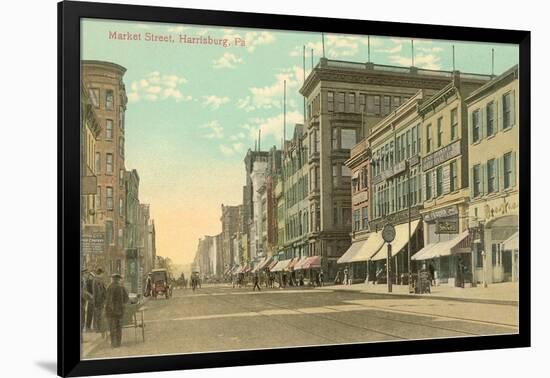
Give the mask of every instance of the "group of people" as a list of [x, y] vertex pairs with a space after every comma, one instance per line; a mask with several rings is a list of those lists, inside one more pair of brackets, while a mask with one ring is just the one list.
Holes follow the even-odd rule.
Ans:
[[[296, 287], [305, 286], [305, 278], [302, 271], [292, 272], [283, 271], [278, 275], [266, 269], [265, 273], [264, 280], [261, 279], [263, 275], [259, 272], [253, 273], [251, 279], [253, 286], [253, 292], [257, 289], [261, 291], [261, 280], [266, 288], [275, 288], [275, 282], [277, 282], [279, 288], [285, 288], [289, 286]], [[314, 274], [310, 282], [310, 286], [319, 287], [324, 285], [324, 272], [321, 270]], [[232, 276], [232, 287], [246, 287], [246, 281], [244, 272]]]
[[337, 271], [334, 282], [335, 285], [341, 285], [339, 284], [347, 285], [351, 285], [353, 280], [353, 275], [351, 271], [346, 267], [343, 271], [340, 269]]
[[102, 268], [97, 268], [94, 272], [87, 269], [82, 269], [81, 282], [81, 331], [94, 332], [100, 332], [104, 336], [106, 331], [105, 320], [108, 322], [109, 331], [111, 339], [111, 345], [118, 348], [121, 344], [122, 330], [122, 323], [124, 312], [124, 305], [130, 300], [126, 289], [121, 283], [121, 275], [117, 273], [112, 275], [112, 282], [106, 287]]

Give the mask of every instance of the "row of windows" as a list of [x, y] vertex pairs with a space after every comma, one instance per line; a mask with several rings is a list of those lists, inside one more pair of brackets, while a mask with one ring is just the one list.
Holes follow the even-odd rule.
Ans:
[[386, 116], [387, 115], [396, 109], [403, 103], [408, 100], [409, 97], [405, 97], [388, 95], [369, 95], [362, 93], [358, 95], [354, 92], [339, 92], [329, 91], [327, 94], [327, 108], [328, 112], [366, 113], [367, 115], [382, 116]]
[[308, 196], [308, 175], [306, 174], [298, 179], [298, 181], [292, 185], [286, 190], [285, 197], [285, 203], [287, 208], [291, 207]]
[[288, 240], [290, 240], [308, 233], [308, 227], [309, 229], [308, 220], [308, 215], [307, 210], [294, 215], [290, 217], [288, 221], [285, 226], [286, 228], [286, 233]]
[[411, 207], [421, 203], [422, 199], [420, 176], [416, 170], [412, 170], [409, 180], [405, 175], [398, 176], [382, 184], [376, 186], [373, 191], [372, 204], [373, 218], [383, 217], [389, 214], [407, 209], [409, 205], [409, 197], [411, 202]]
[[[110, 175], [112, 175], [114, 167], [113, 162], [113, 154], [111, 153], [106, 153], [105, 156], [105, 174]], [[102, 173], [101, 159], [101, 153], [96, 151], [95, 156], [95, 162], [94, 166], [95, 170], [94, 171], [96, 175], [98, 175]], [[121, 179], [121, 185], [122, 183], [122, 177]]]
[[357, 177], [353, 178], [352, 179], [352, 189], [353, 193], [358, 192], [356, 191], [367, 189], [368, 187], [368, 171], [367, 167], [362, 167]]
[[106, 239], [106, 243], [109, 245], [115, 245], [121, 247], [125, 246], [124, 245], [123, 240], [124, 233], [123, 229], [119, 229], [118, 232], [117, 238], [115, 241], [114, 236], [114, 228], [113, 221], [111, 220], [106, 220], [105, 223]]
[[446, 117], [441, 116], [437, 118], [435, 128], [434, 130], [431, 123], [426, 125], [426, 153], [430, 153], [436, 149], [441, 148], [444, 144], [444, 134], [449, 132], [449, 142], [455, 141], [459, 136], [458, 108], [453, 108], [450, 112], [450, 120], [449, 124], [445, 124], [444, 119], [445, 121]]
[[395, 140], [388, 141], [383, 145], [374, 150], [372, 155], [373, 177], [389, 169], [398, 163], [406, 159], [408, 159], [420, 152], [421, 141], [420, 132], [420, 125], [416, 125], [401, 133], [396, 135]]
[[353, 219], [353, 230], [356, 231], [368, 229], [368, 208], [365, 206], [360, 209], [356, 209], [354, 210]]
[[[430, 200], [450, 192], [453, 192], [458, 189], [458, 175], [457, 160], [453, 160], [448, 164], [440, 166], [433, 170], [424, 174], [426, 200]], [[443, 179], [448, 175], [448, 180]]]
[[501, 157], [488, 160], [486, 163], [477, 164], [472, 167], [471, 178], [471, 182], [472, 196], [475, 198], [487, 194], [498, 192], [501, 189], [506, 190], [514, 186], [516, 182], [515, 158], [515, 152], [508, 152]]
[[[106, 110], [111, 111], [115, 109], [114, 94], [113, 90], [108, 89], [105, 90], [103, 107]], [[89, 88], [89, 96], [94, 107], [96, 108], [100, 108], [102, 104], [101, 101], [101, 90], [98, 88]], [[124, 109], [122, 105], [119, 105], [119, 127], [124, 130], [124, 122], [125, 120]], [[111, 140], [112, 136], [112, 128], [113, 120], [107, 120], [106, 125], [106, 138]]]
[[504, 130], [511, 128], [515, 121], [515, 108], [514, 91], [506, 93], [501, 97], [500, 101], [496, 100], [490, 102], [483, 107], [480, 108], [473, 111], [471, 115], [471, 123], [472, 143], [476, 143], [485, 137], [489, 137], [495, 134], [499, 129]]
[[[114, 206], [113, 187], [109, 186], [105, 186], [105, 206], [106, 210], [110, 211], [114, 210]], [[102, 187], [98, 185], [97, 190], [96, 197], [95, 201], [98, 208], [101, 208], [102, 202], [103, 201], [102, 194]], [[124, 203], [123, 199], [119, 197], [119, 214], [121, 217], [125, 215]]]

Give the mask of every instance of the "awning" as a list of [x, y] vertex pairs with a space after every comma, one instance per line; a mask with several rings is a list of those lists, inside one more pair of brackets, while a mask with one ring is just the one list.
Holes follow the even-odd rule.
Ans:
[[234, 269], [231, 270], [231, 274], [237, 274], [239, 269], [240, 269], [240, 266], [238, 265], [232, 268]]
[[299, 259], [300, 258], [296, 257], [292, 259], [291, 259], [289, 264], [287, 265], [286, 270], [293, 270], [294, 268], [294, 267], [299, 260]]
[[311, 256], [306, 259], [302, 266], [302, 269], [313, 269], [320, 268], [321, 266], [321, 256]]
[[337, 262], [338, 264], [345, 263], [351, 263], [356, 262], [367, 261], [371, 259], [381, 249], [384, 244], [384, 240], [383, 240], [381, 231], [379, 232], [371, 232], [366, 240], [360, 242], [356, 242], [352, 244], [348, 250]]
[[[395, 227], [395, 237], [391, 244], [392, 248], [392, 255], [394, 256], [400, 252], [407, 244], [409, 240], [409, 226], [408, 222], [406, 223], [400, 224]], [[382, 260], [387, 258], [387, 247], [380, 249], [370, 260], [377, 261]], [[411, 221], [411, 231], [410, 235], [412, 236], [415, 232], [419, 224], [419, 220]]]
[[366, 244], [368, 239], [364, 239], [366, 240], [357, 241], [353, 242], [346, 252], [337, 260], [337, 264], [340, 264], [351, 263], [353, 259], [356, 255], [360, 253], [361, 249], [365, 247]]
[[299, 270], [303, 269], [303, 265], [306, 261], [307, 259], [308, 258], [304, 256], [299, 259], [294, 266], [294, 270]]
[[419, 251], [410, 258], [413, 260], [425, 260], [445, 256], [449, 256], [454, 253], [461, 253], [465, 251], [464, 245], [463, 241], [469, 237], [469, 232], [466, 230], [460, 234], [456, 237], [448, 241], [444, 241], [430, 244], [426, 246]]
[[267, 257], [258, 265], [257, 270], [259, 271], [264, 269], [269, 266], [272, 261], [272, 257]]
[[502, 250], [519, 250], [519, 232], [520, 231], [516, 232], [502, 243]]
[[223, 275], [226, 275], [230, 273], [231, 269], [230, 267], [228, 268], [224, 271]]
[[265, 261], [268, 258], [264, 257], [266, 258], [262, 258], [255, 263], [253, 268], [251, 270], [252, 273], [259, 271], [260, 267]]
[[270, 270], [273, 272], [278, 272], [283, 270], [287, 267], [291, 260], [292, 259], [286, 259], [288, 260], [284, 260], [278, 261], [278, 263]]
[[265, 267], [268, 268], [271, 272], [272, 270], [278, 263], [278, 261], [274, 259]]

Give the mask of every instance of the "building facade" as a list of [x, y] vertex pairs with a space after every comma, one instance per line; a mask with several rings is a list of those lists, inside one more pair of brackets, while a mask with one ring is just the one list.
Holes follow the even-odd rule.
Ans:
[[308, 239], [309, 227], [309, 175], [308, 152], [308, 141], [307, 134], [302, 124], [295, 124], [293, 138], [285, 143], [283, 162], [283, 171], [282, 176], [284, 191], [284, 208], [282, 209], [285, 222], [285, 227], [283, 249], [284, 259], [309, 256], [309, 243]]
[[[93, 104], [92, 104], [84, 83], [81, 83], [80, 113], [81, 117], [80, 122], [80, 169], [81, 187], [80, 210], [80, 217], [82, 244], [81, 251], [82, 255], [81, 262], [82, 267], [92, 268], [103, 263], [104, 257], [103, 241], [104, 243], [104, 230], [100, 224], [98, 224], [97, 179], [95, 165], [95, 156], [97, 140], [101, 133], [101, 125], [96, 116]], [[95, 245], [99, 241], [99, 246]]]
[[221, 238], [221, 244], [219, 245], [220, 253], [219, 269], [216, 270], [216, 274], [222, 275], [224, 271], [232, 267], [239, 251], [235, 249], [234, 244], [232, 241], [233, 237], [240, 231], [240, 217], [241, 205], [229, 206], [222, 204], [221, 209], [222, 214], [220, 218], [222, 227]]
[[[307, 107], [307, 115], [306, 126], [309, 142], [310, 190], [309, 194], [310, 212], [313, 216], [309, 238], [309, 254], [321, 255], [323, 268], [330, 278], [334, 276], [336, 269], [336, 261], [349, 248], [351, 241], [349, 231], [352, 222], [351, 207], [351, 170], [343, 163], [350, 158], [350, 150], [359, 140], [368, 135], [370, 129], [384, 117], [388, 115], [411, 97], [420, 89], [439, 90], [447, 85], [452, 79], [452, 72], [427, 70], [414, 67], [398, 67], [377, 65], [370, 63], [359, 63], [336, 61], [322, 58], [306, 80], [299, 92], [306, 97]], [[476, 75], [469, 75], [467, 80], [474, 82], [483, 82], [484, 78]]]
[[125, 272], [124, 281], [127, 288], [130, 293], [141, 293], [143, 277], [143, 266], [142, 251], [140, 251], [140, 237], [139, 233], [140, 229], [139, 214], [140, 210], [139, 195], [139, 176], [136, 170], [125, 171], [125, 196], [126, 200], [125, 207], [126, 212], [125, 215]]
[[98, 61], [81, 61], [82, 79], [86, 88], [102, 131], [97, 138], [95, 154], [95, 174], [97, 178], [97, 191], [96, 200], [98, 219], [105, 231], [105, 263], [104, 270], [110, 274], [115, 272], [125, 275], [125, 216], [126, 212], [125, 183], [124, 131], [125, 125], [125, 114], [127, 99], [123, 78], [126, 68], [113, 63]]
[[[472, 228], [478, 231], [473, 256], [475, 281], [488, 283], [507, 281], [516, 281], [518, 276], [519, 252], [517, 241], [519, 218], [518, 148], [519, 144], [518, 79], [518, 66], [514, 66], [474, 92], [466, 99], [469, 136], [469, 154], [470, 190], [469, 217]], [[508, 238], [513, 241], [515, 237], [515, 243], [507, 243]]]

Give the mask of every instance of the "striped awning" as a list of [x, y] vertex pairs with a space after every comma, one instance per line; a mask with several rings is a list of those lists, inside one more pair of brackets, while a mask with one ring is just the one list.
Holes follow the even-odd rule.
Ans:
[[289, 263], [290, 263], [291, 259], [286, 259], [288, 260], [282, 260], [277, 262], [277, 264], [270, 270], [273, 272], [277, 272], [285, 270]]

